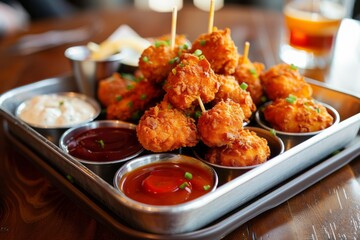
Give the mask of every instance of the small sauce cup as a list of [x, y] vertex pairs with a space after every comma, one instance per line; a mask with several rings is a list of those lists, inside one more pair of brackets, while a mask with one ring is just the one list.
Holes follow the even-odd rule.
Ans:
[[15, 115], [45, 137], [50, 141], [57, 145], [60, 137], [69, 128], [92, 121], [98, 117], [101, 111], [99, 103], [92, 98], [85, 95], [73, 92], [62, 92], [60, 93], [42, 94], [34, 96], [26, 100], [19, 105], [16, 110]]
[[112, 120], [102, 120], [89, 123], [67, 130], [61, 137], [59, 143], [60, 148], [83, 164], [106, 181], [111, 184], [115, 173], [124, 162], [137, 156], [142, 153], [144, 149], [138, 141], [134, 124]]
[[[283, 140], [285, 146], [285, 150], [288, 150], [293, 147], [312, 137], [321, 132], [327, 129], [324, 129], [319, 131], [311, 132], [305, 132], [299, 133], [287, 132], [276, 130], [274, 130], [270, 123], [266, 121], [263, 112], [264, 107], [265, 107], [272, 103], [273, 102], [268, 102], [263, 105], [263, 106], [259, 108], [255, 114], [255, 118], [258, 125], [263, 128], [269, 131], [275, 131], [278, 136]], [[340, 116], [336, 109], [329, 105], [318, 101], [316, 101], [325, 107], [327, 111], [333, 118], [333, 123], [330, 127], [339, 123], [340, 121]]]
[[130, 201], [135, 201], [141, 204], [161, 206], [176, 205], [190, 201], [206, 194], [216, 189], [218, 182], [218, 178], [216, 172], [210, 166], [195, 158], [184, 155], [167, 153], [160, 154], [152, 154], [140, 157], [132, 160], [123, 165], [117, 172], [114, 178], [113, 184], [121, 196]]

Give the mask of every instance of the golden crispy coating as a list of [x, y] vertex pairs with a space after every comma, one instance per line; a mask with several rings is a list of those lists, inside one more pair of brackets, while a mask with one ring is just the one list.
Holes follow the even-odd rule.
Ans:
[[113, 119], [127, 121], [137, 121], [145, 110], [150, 107], [155, 105], [164, 95], [164, 91], [159, 87], [150, 82], [144, 79], [139, 82], [126, 94], [117, 96], [117, 101], [111, 104], [107, 108], [107, 119]]
[[144, 148], [150, 151], [157, 152], [162, 152], [171, 151], [183, 147], [194, 147], [198, 142], [198, 136], [195, 122], [192, 118], [185, 116], [179, 109], [173, 108], [167, 101], [162, 101], [161, 103], [147, 110], [140, 120], [136, 128], [138, 139]]
[[239, 104], [240, 104], [244, 114], [244, 121], [249, 121], [250, 117], [251, 117], [252, 113], [256, 111], [256, 106], [253, 101], [248, 91], [242, 89], [239, 84], [235, 79], [234, 76], [228, 75], [219, 75], [218, 78], [220, 83], [220, 87], [219, 90], [216, 94], [214, 102], [216, 103], [222, 100], [225, 100], [230, 99]]
[[[178, 59], [182, 52], [188, 51], [187, 45], [177, 45], [173, 48], [171, 48], [169, 41], [165, 41], [161, 40], [162, 41], [155, 41], [155, 43], [144, 50], [141, 55], [139, 59], [139, 70], [143, 73], [144, 77], [151, 81], [155, 83], [160, 83], [164, 81], [169, 73], [170, 73], [172, 68], [178, 63]], [[182, 43], [181, 39], [178, 40]]]
[[112, 76], [99, 82], [98, 91], [97, 95], [99, 100], [104, 106], [108, 106], [112, 104], [117, 102], [120, 97], [123, 96], [127, 95], [133, 89], [137, 83], [138, 82], [133, 80], [136, 78], [133, 74], [131, 78], [129, 75], [123, 75], [123, 76], [118, 73], [114, 73]]
[[231, 32], [229, 28], [225, 28], [224, 30], [215, 29], [210, 33], [201, 34], [192, 44], [191, 52], [197, 51], [197, 49], [201, 50], [210, 63], [212, 68], [216, 73], [221, 74], [226, 74], [228, 75], [234, 73], [236, 67], [238, 62], [238, 57], [237, 48], [231, 38]]
[[240, 131], [240, 136], [234, 141], [227, 145], [220, 147], [214, 148], [210, 148], [206, 154], [205, 157], [206, 160], [212, 163], [225, 166], [238, 167], [253, 166], [265, 162], [270, 156], [270, 149], [268, 145], [267, 140], [263, 138], [258, 136], [255, 132], [244, 129]]
[[263, 72], [260, 76], [261, 81], [264, 87], [265, 92], [269, 100], [274, 100], [278, 98], [286, 98], [290, 94], [298, 97], [305, 98], [311, 98], [313, 92], [311, 86], [305, 82], [304, 77], [300, 74], [298, 70], [295, 66], [286, 64], [279, 64], [272, 67], [265, 72]]
[[319, 103], [317, 103], [313, 100], [304, 98], [299, 98], [291, 97], [293, 98], [282, 99], [278, 99], [273, 102], [265, 107], [264, 112], [264, 116], [266, 121], [268, 121], [275, 130], [298, 133], [318, 131], [327, 128], [333, 124], [333, 117], [329, 114], [324, 106]]
[[240, 84], [244, 82], [248, 85], [247, 91], [249, 91], [254, 103], [258, 105], [262, 103], [262, 97], [264, 93], [260, 78], [260, 75], [264, 69], [264, 65], [262, 63], [254, 62], [253, 63], [248, 60], [249, 61], [244, 62], [243, 57], [244, 56], [240, 56], [239, 59], [238, 64], [233, 75], [239, 83]]
[[205, 103], [212, 101], [215, 97], [215, 93], [218, 91], [219, 87], [217, 76], [212, 70], [208, 61], [203, 57], [194, 55], [194, 54], [185, 53], [180, 57], [181, 61], [172, 71], [169, 75], [163, 87], [167, 94], [166, 93], [168, 99], [171, 104], [180, 109], [184, 110], [192, 107], [198, 105], [198, 96]]
[[241, 106], [230, 99], [226, 101], [221, 101], [218, 103], [211, 109], [205, 112], [199, 117], [197, 125], [201, 140], [208, 146], [211, 147], [218, 146], [216, 147], [222, 146], [228, 144], [236, 139], [239, 135], [240, 131], [243, 127], [244, 114], [241, 108]]

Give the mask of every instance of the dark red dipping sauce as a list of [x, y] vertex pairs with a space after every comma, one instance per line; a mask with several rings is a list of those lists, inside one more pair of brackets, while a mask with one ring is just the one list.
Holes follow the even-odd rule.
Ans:
[[214, 186], [214, 178], [211, 171], [191, 164], [183, 163], [159, 162], [140, 167], [126, 174], [120, 181], [119, 186], [123, 193], [130, 198], [143, 203], [154, 205], [173, 205], [186, 202], [201, 196], [211, 191]]
[[120, 128], [114, 127], [101, 127], [99, 128], [91, 129], [80, 133], [69, 139], [66, 143], [69, 154], [80, 159], [97, 162], [105, 162], [119, 160], [127, 158], [137, 154], [143, 149], [137, 138], [135, 129]]

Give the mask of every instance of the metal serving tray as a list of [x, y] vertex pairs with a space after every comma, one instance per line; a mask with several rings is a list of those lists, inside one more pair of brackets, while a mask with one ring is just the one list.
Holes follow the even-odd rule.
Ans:
[[[164, 239], [193, 239], [210, 238], [215, 239], [235, 228], [256, 215], [280, 203], [315, 181], [335, 170], [359, 154], [360, 144], [358, 137], [360, 125], [360, 98], [349, 94], [332, 89], [321, 83], [308, 79], [314, 90], [314, 98], [334, 107], [340, 113], [340, 123], [331, 127], [325, 131], [295, 146], [260, 166], [222, 185], [215, 191], [193, 201], [175, 206], [167, 207], [150, 207], [143, 209], [126, 201], [119, 196], [114, 188], [73, 158], [64, 153], [58, 146], [48, 140], [29, 126], [15, 117], [15, 109], [21, 102], [37, 94], [71, 91], [77, 91], [76, 83], [71, 76], [64, 76], [45, 80], [8, 91], [0, 97], [0, 107], [2, 115], [9, 131], [28, 152], [33, 152], [48, 165], [64, 176], [70, 175], [74, 180], [73, 186], [92, 198], [99, 206], [103, 206], [120, 224], [125, 223], [121, 230], [130, 235], [141, 238]], [[339, 149], [343, 149], [341, 153], [329, 158], [329, 154]]]

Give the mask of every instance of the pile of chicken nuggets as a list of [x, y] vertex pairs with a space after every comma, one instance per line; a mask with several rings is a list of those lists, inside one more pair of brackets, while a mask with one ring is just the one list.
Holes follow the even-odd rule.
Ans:
[[254, 112], [267, 101], [272, 101], [263, 109], [265, 118], [275, 130], [294, 132], [314, 131], [326, 128], [333, 123], [332, 117], [321, 104], [312, 99], [312, 89], [294, 65], [280, 64], [266, 70], [262, 63], [252, 62], [246, 57], [240, 55], [231, 37], [230, 29], [221, 30], [216, 28], [210, 33], [201, 34], [192, 44], [184, 35], [176, 35], [175, 44], [171, 47], [169, 34], [155, 39], [152, 45], [142, 51], [137, 70], [133, 73], [114, 73], [111, 77], [101, 81], [98, 90], [98, 99], [106, 108], [107, 119], [137, 122], [137, 138], [144, 148], [153, 152], [164, 152], [171, 151], [184, 147], [195, 147], [200, 141], [208, 147], [205, 157], [210, 162], [226, 166], [247, 166], [262, 163], [270, 157], [270, 150], [267, 141], [244, 127], [251, 119]]

